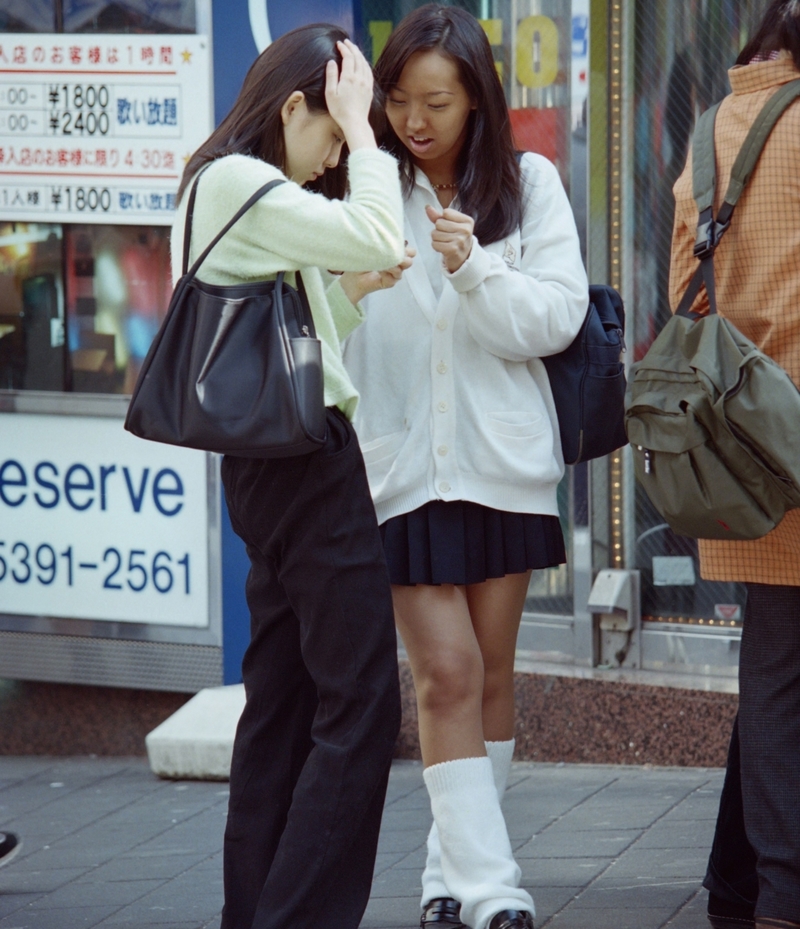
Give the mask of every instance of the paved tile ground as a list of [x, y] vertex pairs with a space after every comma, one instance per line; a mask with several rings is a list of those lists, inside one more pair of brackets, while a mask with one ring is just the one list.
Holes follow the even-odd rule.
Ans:
[[[227, 784], [158, 781], [140, 759], [53, 759], [0, 757], [0, 826], [22, 833], [25, 845], [19, 857], [0, 872], [0, 929], [218, 929], [222, 895], [220, 848], [227, 800]], [[504, 807], [515, 852], [537, 907], [536, 929], [706, 929], [705, 894], [700, 887], [712, 834], [723, 773], [716, 769], [670, 769], [521, 763], [514, 766]], [[372, 895], [361, 929], [413, 929], [418, 920], [418, 887], [430, 814], [419, 762], [397, 762], [393, 767]]]

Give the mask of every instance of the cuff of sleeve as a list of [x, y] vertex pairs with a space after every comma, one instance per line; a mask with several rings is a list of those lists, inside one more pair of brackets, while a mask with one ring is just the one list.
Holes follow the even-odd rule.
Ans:
[[329, 305], [339, 339], [343, 340], [365, 320], [365, 312], [360, 304], [355, 306], [350, 302], [341, 285], [341, 281], [337, 278], [330, 286], [326, 293]]
[[451, 273], [444, 269], [444, 275], [458, 293], [465, 293], [479, 286], [490, 273], [491, 261], [489, 254], [480, 246], [477, 240], [473, 237], [471, 253], [469, 257], [457, 271]]
[[357, 150], [348, 154], [348, 166], [363, 164], [368, 165], [372, 163], [380, 166], [382, 170], [398, 170], [398, 162], [391, 154], [382, 149], [376, 148], [375, 149], [367, 148]]

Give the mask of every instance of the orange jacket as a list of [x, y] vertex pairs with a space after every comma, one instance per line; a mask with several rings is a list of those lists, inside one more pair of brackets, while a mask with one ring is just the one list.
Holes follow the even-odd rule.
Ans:
[[[718, 310], [763, 351], [779, 362], [800, 387], [800, 103], [795, 102], [785, 113], [773, 131], [715, 257]], [[778, 527], [762, 539], [744, 542], [700, 540], [701, 574], [705, 579], [800, 586], [800, 508], [789, 512]], [[762, 106], [780, 85], [800, 77], [791, 57], [783, 53], [781, 59], [732, 68], [729, 73], [733, 93], [723, 101], [716, 122], [717, 193], [715, 211], [721, 205], [737, 153]], [[670, 276], [670, 299], [674, 312], [698, 264], [693, 255], [698, 212], [692, 194], [692, 155], [674, 187], [676, 207]], [[709, 311], [704, 290], [693, 308], [700, 313]]]

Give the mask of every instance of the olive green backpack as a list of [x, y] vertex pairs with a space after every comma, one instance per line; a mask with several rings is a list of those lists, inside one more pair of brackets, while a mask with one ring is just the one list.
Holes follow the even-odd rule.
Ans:
[[[693, 144], [693, 188], [699, 212], [698, 234], [694, 252], [700, 264], [674, 317], [667, 323], [642, 360], [632, 366], [626, 394], [626, 431], [634, 453], [635, 473], [659, 513], [676, 533], [696, 538], [738, 540], [759, 538], [777, 526], [788, 509], [800, 507], [800, 393], [786, 372], [718, 313], [714, 282], [714, 252], [731, 221], [734, 209], [755, 167], [769, 135], [783, 112], [800, 96], [800, 79], [782, 86], [767, 103], [753, 125], [736, 160], [726, 198], [715, 220], [713, 213], [716, 178], [714, 130], [718, 104], [699, 119]], [[690, 310], [703, 284], [708, 294], [710, 314], [699, 318]]]

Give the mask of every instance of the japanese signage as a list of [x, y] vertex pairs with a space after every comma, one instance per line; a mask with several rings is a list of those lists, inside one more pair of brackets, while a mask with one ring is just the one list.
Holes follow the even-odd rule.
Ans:
[[206, 454], [202, 452], [145, 442], [126, 433], [118, 419], [0, 413], [0, 613], [201, 627], [208, 627], [208, 507]]
[[175, 209], [175, 195], [186, 160], [212, 130], [211, 69], [208, 38], [192, 35], [0, 34], [0, 219], [39, 222], [84, 222], [170, 225]]

